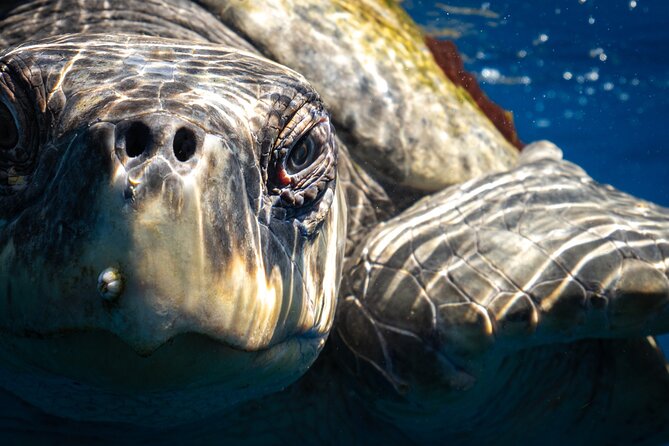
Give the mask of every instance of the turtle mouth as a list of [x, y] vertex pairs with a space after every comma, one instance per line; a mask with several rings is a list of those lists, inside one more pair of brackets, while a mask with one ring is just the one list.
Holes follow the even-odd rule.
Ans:
[[[20, 336], [3, 332], [0, 336], [0, 355], [11, 358], [10, 363], [28, 373], [47, 374], [87, 386], [120, 393], [168, 391], [187, 388], [215, 386], [225, 382], [229, 386], [244, 388], [263, 383], [261, 379], [250, 382], [248, 368], [253, 368], [256, 373], [265, 367], [272, 368], [267, 358], [287, 360], [301, 350], [300, 359], [305, 359], [305, 349], [312, 348], [314, 352], [313, 360], [325, 341], [325, 337], [296, 336], [257, 350], [246, 350], [202, 333], [188, 332], [175, 335], [151, 350], [140, 351], [117, 335], [106, 329], [69, 329], [47, 334], [30, 333]], [[296, 374], [300, 375], [311, 365], [307, 362]]]
[[76, 420], [89, 421], [120, 422], [158, 428], [176, 424], [187, 423], [223, 412], [236, 404], [279, 390], [299, 378], [313, 363], [326, 339], [297, 336], [259, 350], [249, 351], [240, 349], [204, 334], [191, 332], [175, 335], [150, 352], [140, 352], [111, 331], [96, 329], [78, 329], [45, 335], [32, 333], [26, 337], [0, 332], [0, 385], [45, 412]]

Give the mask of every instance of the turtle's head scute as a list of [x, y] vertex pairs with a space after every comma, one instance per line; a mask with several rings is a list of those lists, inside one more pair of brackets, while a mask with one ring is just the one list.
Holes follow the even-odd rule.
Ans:
[[[199, 389], [185, 399], [213, 410], [281, 388], [300, 376], [318, 355], [332, 324], [343, 253], [346, 212], [336, 180], [337, 149], [328, 115], [318, 96], [301, 76], [273, 62], [233, 49], [137, 37], [73, 36], [13, 48], [0, 55], [0, 221], [7, 222], [0, 232], [0, 288], [12, 290], [0, 303], [1, 356], [11, 357], [19, 373], [27, 373], [28, 362], [42, 368], [35, 380], [58, 378], [64, 385], [49, 387], [55, 394], [39, 395], [17, 380], [11, 388], [27, 400], [48, 411], [77, 418], [108, 419], [106, 414], [59, 406], [58, 392], [72, 392], [69, 383], [84, 382], [82, 397], [95, 401], [109, 391], [149, 390], [154, 396], [183, 389], [184, 382]], [[152, 408], [132, 407], [117, 420], [133, 421], [159, 407], [163, 421], [172, 411], [183, 419], [185, 410], [157, 397]], [[86, 340], [97, 338], [107, 349], [91, 348]], [[150, 370], [162, 370], [159, 380]]]

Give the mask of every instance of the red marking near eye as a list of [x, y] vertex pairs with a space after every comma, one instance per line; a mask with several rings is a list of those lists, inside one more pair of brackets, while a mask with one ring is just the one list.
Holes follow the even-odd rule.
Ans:
[[278, 181], [280, 186], [285, 186], [290, 185], [292, 181], [290, 177], [283, 168], [279, 168], [277, 172], [277, 179]]

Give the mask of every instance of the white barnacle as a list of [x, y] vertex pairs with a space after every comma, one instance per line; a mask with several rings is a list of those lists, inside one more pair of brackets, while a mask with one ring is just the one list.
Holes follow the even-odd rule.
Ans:
[[103, 299], [107, 301], [114, 301], [123, 293], [124, 287], [124, 280], [123, 276], [119, 270], [112, 267], [110, 267], [103, 270], [98, 277], [98, 281], [97, 285], [98, 291]]

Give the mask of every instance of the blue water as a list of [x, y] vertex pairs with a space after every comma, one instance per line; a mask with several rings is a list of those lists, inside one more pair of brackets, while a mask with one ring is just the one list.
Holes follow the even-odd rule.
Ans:
[[[465, 68], [477, 75], [484, 90], [494, 101], [513, 112], [518, 133], [525, 143], [544, 138], [551, 140], [563, 149], [565, 158], [580, 165], [595, 179], [629, 193], [664, 206], [669, 206], [669, 0], [578, 0], [486, 1], [459, 0], [455, 3], [412, 0], [403, 3], [411, 15], [430, 33], [438, 33], [456, 42], [465, 59]], [[669, 334], [659, 338], [665, 354], [669, 357]]]
[[414, 0], [403, 3], [418, 22], [430, 31], [448, 29], [456, 32], [455, 42], [466, 58], [466, 68], [478, 76], [483, 88], [492, 99], [514, 113], [517, 128], [522, 140], [528, 142], [539, 139], [551, 139], [563, 149], [566, 158], [582, 166], [598, 181], [611, 184], [624, 191], [669, 207], [669, 0], [577, 0], [489, 1], [456, 0], [452, 3]]

